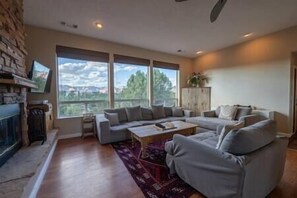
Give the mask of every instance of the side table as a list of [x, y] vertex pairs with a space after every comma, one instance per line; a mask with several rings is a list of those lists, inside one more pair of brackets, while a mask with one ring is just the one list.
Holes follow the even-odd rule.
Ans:
[[95, 117], [93, 113], [86, 113], [85, 115], [84, 113], [81, 121], [82, 129], [82, 136], [81, 136], [84, 140], [85, 136], [90, 135], [96, 136], [96, 130], [95, 121]]

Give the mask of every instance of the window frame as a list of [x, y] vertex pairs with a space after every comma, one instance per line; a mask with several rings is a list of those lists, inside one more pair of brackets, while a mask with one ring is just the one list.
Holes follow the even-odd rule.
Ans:
[[150, 83], [149, 84], [150, 74], [149, 70], [150, 66], [150, 60], [148, 59], [141, 58], [129, 56], [114, 54], [113, 69], [113, 94], [114, 92], [113, 101], [113, 105], [111, 106], [115, 107], [116, 106], [116, 102], [123, 102], [128, 101], [126, 102], [132, 101], [133, 99], [116, 99], [115, 96], [115, 73], [116, 64], [124, 64], [131, 65], [135, 66], [146, 67], [147, 85], [147, 99], [135, 99], [133, 100], [135, 101], [146, 101], [149, 107], [151, 105], [150, 96], [150, 87], [149, 89]]
[[59, 62], [59, 58], [65, 58], [77, 60], [80, 60], [96, 62], [102, 62], [107, 63], [107, 87], [109, 87], [110, 79], [109, 81], [110, 65], [109, 53], [95, 51], [82, 49], [75, 48], [56, 45], [56, 80], [57, 78], [56, 84], [56, 88], [57, 92], [56, 96], [57, 104], [57, 119], [61, 119], [76, 118], [82, 117], [82, 113], [81, 115], [67, 116], [61, 116], [60, 113], [60, 104], [81, 104], [88, 105], [94, 103], [107, 102], [109, 108], [111, 104], [110, 97], [110, 92], [109, 90], [107, 100], [96, 100], [64, 101], [60, 101], [60, 86], [59, 81], [60, 83]]

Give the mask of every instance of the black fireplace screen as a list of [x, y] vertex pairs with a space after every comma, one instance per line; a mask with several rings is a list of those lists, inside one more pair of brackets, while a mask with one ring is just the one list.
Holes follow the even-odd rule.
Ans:
[[20, 108], [20, 104], [12, 104], [10, 105], [0, 105], [0, 166], [4, 164], [21, 146], [22, 145], [21, 128]]

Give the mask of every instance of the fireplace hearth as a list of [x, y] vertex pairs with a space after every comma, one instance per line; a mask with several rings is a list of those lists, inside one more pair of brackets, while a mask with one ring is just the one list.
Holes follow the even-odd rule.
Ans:
[[22, 134], [21, 119], [21, 115], [20, 104], [9, 104], [7, 105], [0, 105], [0, 166], [2, 166], [9, 158], [13, 156], [22, 145]]

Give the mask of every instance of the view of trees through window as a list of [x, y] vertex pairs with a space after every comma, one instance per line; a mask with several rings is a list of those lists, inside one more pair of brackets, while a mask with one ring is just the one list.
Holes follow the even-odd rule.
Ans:
[[59, 117], [65, 117], [83, 115], [81, 114], [91, 112], [96, 113], [100, 113], [105, 109], [109, 107], [108, 96], [108, 63], [79, 60], [58, 57], [58, 67], [59, 89]]
[[145, 107], [149, 107], [148, 88], [148, 66], [143, 66], [126, 64], [114, 63], [114, 82], [115, 104], [115, 108], [122, 107], [130, 107], [139, 105]]
[[177, 70], [166, 69], [160, 68], [154, 68], [153, 83], [153, 88], [154, 104], [162, 104], [165, 106], [177, 106], [177, 74]]
[[[102, 113], [105, 108], [110, 108], [108, 82], [109, 82], [108, 73], [108, 63], [102, 62], [97, 62], [58, 57], [58, 67], [59, 91], [58, 95], [59, 105], [59, 117], [65, 117], [78, 116], [88, 112], [97, 113]], [[130, 107], [139, 105], [145, 107], [149, 107], [149, 85], [148, 81], [149, 77], [149, 66], [144, 66], [118, 63], [114, 63], [114, 107]], [[165, 106], [173, 106], [177, 105], [177, 77], [178, 71], [169, 69], [159, 68], [153, 68], [153, 88], [152, 86], [153, 99], [152, 104], [162, 104]]]

